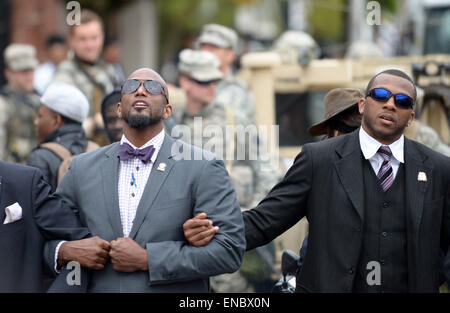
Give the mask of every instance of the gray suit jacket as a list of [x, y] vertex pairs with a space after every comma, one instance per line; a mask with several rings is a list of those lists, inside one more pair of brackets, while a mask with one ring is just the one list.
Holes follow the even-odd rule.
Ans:
[[[209, 292], [209, 276], [236, 271], [240, 267], [246, 244], [242, 215], [226, 170], [222, 161], [215, 160], [213, 155], [207, 152], [173, 139], [166, 134], [165, 139], [151, 172], [137, 210], [133, 226], [129, 236], [147, 250], [149, 263], [149, 272], [120, 273], [113, 270], [110, 260], [102, 271], [93, 271], [89, 288], [89, 292]], [[118, 201], [118, 180], [119, 160], [117, 156], [120, 143], [115, 143], [98, 150], [75, 157], [56, 192], [74, 210], [78, 210], [83, 225], [87, 226], [93, 236], [98, 236], [108, 241], [123, 237]], [[201, 212], [206, 212], [208, 216], [220, 229], [209, 244], [203, 247], [193, 247], [185, 241], [182, 226], [185, 221]], [[54, 252], [57, 242], [49, 242], [45, 250], [48, 266], [54, 267]], [[201, 155], [203, 160], [185, 160], [179, 157], [189, 155]], [[159, 163], [166, 163], [165, 171], [157, 171]]]

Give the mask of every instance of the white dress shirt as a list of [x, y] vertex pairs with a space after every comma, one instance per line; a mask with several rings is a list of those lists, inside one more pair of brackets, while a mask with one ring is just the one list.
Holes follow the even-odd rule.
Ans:
[[118, 192], [120, 215], [123, 229], [124, 237], [128, 237], [132, 228], [137, 208], [148, 180], [152, 168], [164, 140], [165, 134], [163, 129], [159, 134], [146, 143], [142, 147], [137, 147], [130, 143], [123, 134], [120, 144], [127, 143], [135, 149], [143, 149], [151, 145], [154, 145], [155, 150], [149, 162], [145, 163], [136, 157], [130, 159], [126, 161], [120, 161], [118, 180]]
[[[372, 168], [377, 175], [383, 163], [383, 158], [377, 152], [380, 146], [384, 145], [372, 137], [360, 126], [359, 136], [361, 149], [365, 159], [370, 161]], [[392, 156], [390, 162], [392, 167], [394, 178], [395, 179], [397, 173], [400, 165], [400, 163], [404, 163], [404, 135], [400, 135], [402, 136], [396, 141], [389, 145], [388, 145], [392, 152]]]

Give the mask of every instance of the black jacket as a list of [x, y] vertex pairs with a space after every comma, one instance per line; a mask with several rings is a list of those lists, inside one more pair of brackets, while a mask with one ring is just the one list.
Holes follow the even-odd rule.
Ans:
[[[51, 142], [55, 142], [60, 144], [70, 151], [74, 156], [85, 152], [88, 144], [84, 131], [81, 125], [73, 124], [66, 124], [57, 129], [46, 138], [43, 143]], [[51, 194], [55, 191], [57, 186], [58, 170], [62, 160], [59, 156], [49, 149], [38, 146], [31, 153], [28, 159], [27, 165], [40, 169], [43, 173], [46, 180], [51, 185]]]
[[[268, 243], [288, 229], [305, 215], [309, 222], [308, 248], [303, 265], [297, 276], [297, 291], [322, 292], [348, 292], [352, 291], [356, 268], [360, 254], [363, 235], [364, 203], [363, 161], [358, 131], [321, 142], [305, 145], [282, 181], [274, 187], [255, 209], [243, 212], [246, 234], [247, 250]], [[408, 283], [408, 291], [413, 292], [438, 292], [439, 284], [439, 250], [448, 251], [450, 240], [450, 158], [436, 152], [418, 143], [405, 138], [404, 146], [406, 207]], [[417, 179], [420, 172], [426, 173], [426, 181]]]
[[[39, 170], [27, 166], [12, 164], [0, 161], [0, 292], [45, 292], [44, 279], [43, 252], [45, 240], [77, 240], [89, 236], [89, 231], [82, 227], [76, 214], [58, 198], [50, 196], [50, 187], [43, 178], [42, 174]], [[22, 219], [8, 224], [2, 224], [6, 217], [5, 208], [17, 202], [22, 208]]]

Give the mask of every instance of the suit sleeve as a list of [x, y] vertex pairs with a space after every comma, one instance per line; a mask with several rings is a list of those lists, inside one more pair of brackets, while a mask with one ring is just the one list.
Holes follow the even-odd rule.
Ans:
[[446, 177], [447, 182], [447, 186], [446, 193], [444, 196], [443, 220], [442, 225], [441, 248], [444, 252], [450, 249], [450, 165], [449, 160], [450, 158], [446, 158], [447, 162], [445, 168], [445, 173], [444, 177]]
[[[51, 201], [57, 201], [57, 206], [47, 206], [38, 205], [41, 217], [39, 219], [42, 225], [52, 236], [48, 237], [44, 249], [44, 255], [46, 266], [53, 272], [55, 272], [55, 250], [61, 240], [71, 241], [72, 240], [78, 240], [92, 236], [89, 231], [89, 230], [81, 224], [79, 217], [74, 194], [73, 176], [73, 172], [69, 167], [69, 169], [64, 176], [53, 197], [51, 197]], [[48, 225], [48, 214], [51, 214], [54, 221], [52, 225]], [[71, 162], [71, 167], [74, 166], [75, 159]], [[41, 197], [38, 192], [36, 197]]]
[[193, 215], [204, 212], [220, 229], [208, 245], [201, 247], [190, 246], [186, 241], [176, 241], [154, 242], [146, 244], [149, 266], [149, 278], [151, 284], [171, 283], [175, 281], [182, 281], [199, 279], [220, 274], [233, 272], [239, 269], [245, 249], [244, 226], [240, 209], [226, 170], [222, 161], [214, 160], [206, 163], [199, 178], [195, 194], [195, 204]]
[[275, 185], [269, 193], [254, 209], [248, 210], [243, 212], [247, 250], [250, 250], [268, 243], [280, 235], [298, 222], [302, 218], [307, 214], [306, 209], [308, 198], [312, 183], [312, 169], [313, 167], [311, 154], [308, 145], [304, 145], [301, 153], [295, 159], [294, 163], [288, 171], [282, 181]]
[[41, 154], [41, 153], [38, 148], [37, 150], [32, 151], [28, 158], [27, 163], [28, 166], [34, 167], [40, 169], [43, 174], [45, 180], [50, 184], [51, 184], [50, 178], [51, 174], [49, 169], [48, 164], [45, 160], [45, 159]]
[[50, 195], [50, 186], [44, 179], [43, 175], [38, 171], [36, 171], [33, 177], [32, 188], [32, 199], [34, 214], [36, 222], [45, 238], [48, 240], [76, 240], [84, 238], [89, 235], [89, 231], [84, 226], [83, 228], [78, 217], [73, 210], [72, 210], [58, 197]]

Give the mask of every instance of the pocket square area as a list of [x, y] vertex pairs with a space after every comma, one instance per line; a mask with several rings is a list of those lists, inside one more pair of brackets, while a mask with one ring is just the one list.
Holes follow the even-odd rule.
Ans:
[[20, 220], [22, 217], [22, 208], [17, 202], [5, 208], [6, 217], [5, 220], [3, 224], [6, 224], [14, 222]]

